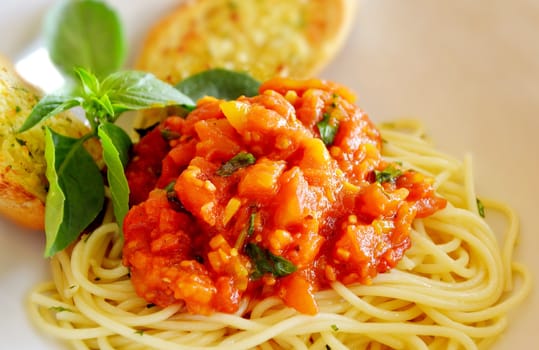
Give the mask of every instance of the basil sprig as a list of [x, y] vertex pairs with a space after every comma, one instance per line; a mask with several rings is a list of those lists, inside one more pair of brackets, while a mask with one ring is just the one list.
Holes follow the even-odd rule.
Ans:
[[103, 149], [103, 158], [107, 167], [107, 178], [110, 189], [115, 217], [120, 226], [128, 209], [129, 190], [124, 171], [132, 141], [124, 130], [113, 124], [122, 112], [152, 107], [163, 107], [169, 105], [182, 105], [192, 108], [195, 102], [171, 86], [159, 80], [150, 74], [136, 71], [126, 71], [113, 73], [101, 81], [94, 75], [84, 69], [75, 69], [80, 82], [75, 92], [62, 95], [46, 95], [34, 108], [19, 132], [27, 130], [44, 120], [76, 106], [81, 106], [91, 127], [91, 131], [80, 139], [74, 139], [58, 134], [47, 127], [45, 141], [47, 170], [46, 175], [50, 185], [46, 200], [45, 224], [46, 240], [45, 256], [51, 256], [63, 249], [77, 238], [80, 234], [97, 216], [102, 209], [104, 201], [104, 182], [98, 166], [83, 145], [88, 139], [96, 138], [100, 141]]

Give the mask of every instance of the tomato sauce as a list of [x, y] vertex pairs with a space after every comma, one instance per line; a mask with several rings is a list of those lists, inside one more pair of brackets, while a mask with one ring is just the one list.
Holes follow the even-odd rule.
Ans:
[[427, 216], [445, 207], [446, 201], [435, 194], [431, 178], [417, 172], [400, 168], [399, 164], [389, 164], [381, 158], [382, 141], [379, 132], [364, 112], [355, 105], [355, 96], [343, 86], [320, 80], [297, 81], [279, 78], [261, 84], [260, 95], [231, 101], [203, 98], [186, 118], [170, 116], [138, 142], [126, 173], [130, 185], [132, 206], [124, 222], [124, 264], [130, 268], [132, 281], [137, 293], [149, 302], [164, 306], [184, 301], [189, 312], [207, 314], [216, 311], [232, 313], [237, 310], [243, 297], [254, 300], [277, 295], [288, 305], [307, 315], [319, 311], [313, 294], [335, 281], [369, 284], [376, 275], [394, 268], [411, 244], [409, 234], [413, 218]]

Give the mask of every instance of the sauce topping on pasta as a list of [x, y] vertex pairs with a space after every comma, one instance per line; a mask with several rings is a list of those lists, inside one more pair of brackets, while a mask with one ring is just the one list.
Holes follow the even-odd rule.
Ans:
[[275, 295], [302, 313], [315, 314], [318, 309], [313, 294], [333, 282], [369, 284], [374, 276], [394, 268], [410, 245], [409, 231], [414, 218], [427, 216], [445, 207], [446, 201], [435, 194], [431, 178], [381, 159], [382, 140], [378, 131], [366, 114], [355, 105], [353, 94], [341, 85], [318, 80], [297, 81], [279, 78], [262, 83], [260, 95], [231, 101], [203, 98], [186, 118], [170, 116], [145, 136], [135, 147], [135, 154], [127, 170], [132, 206], [124, 222], [124, 264], [130, 267], [131, 279], [138, 294], [150, 302], [163, 307], [183, 301], [190, 312], [206, 314], [216, 311], [232, 313], [237, 310], [243, 298], [258, 299]]

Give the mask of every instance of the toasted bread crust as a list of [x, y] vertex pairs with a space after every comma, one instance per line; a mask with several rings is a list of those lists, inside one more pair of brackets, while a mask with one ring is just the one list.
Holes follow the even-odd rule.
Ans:
[[149, 32], [135, 66], [136, 68], [154, 73], [158, 78], [174, 84], [188, 76], [203, 70], [219, 67], [248, 72], [256, 78], [264, 80], [274, 76], [288, 76], [296, 78], [305, 78], [315, 76], [337, 52], [345, 40], [355, 13], [357, 0], [319, 0], [301, 1], [279, 0], [237, 1], [196, 0], [184, 2], [180, 6], [158, 22]]
[[45, 208], [44, 202], [33, 194], [29, 192], [19, 184], [8, 179], [2, 174], [0, 177], [0, 213], [15, 222], [23, 226], [33, 229], [39, 230], [43, 229]]

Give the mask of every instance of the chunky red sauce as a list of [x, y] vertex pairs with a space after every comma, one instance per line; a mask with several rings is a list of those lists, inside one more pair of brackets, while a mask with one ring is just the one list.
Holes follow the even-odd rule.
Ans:
[[[124, 221], [124, 264], [130, 267], [132, 281], [138, 294], [150, 302], [163, 307], [183, 300], [189, 312], [206, 314], [214, 311], [235, 312], [242, 298], [258, 299], [277, 295], [288, 305], [303, 313], [314, 314], [318, 309], [312, 293], [329, 286], [332, 281], [369, 284], [373, 277], [394, 267], [410, 246], [409, 231], [414, 218], [427, 216], [444, 207], [447, 202], [435, 195], [431, 179], [417, 172], [401, 169], [398, 164], [387, 164], [381, 157], [382, 142], [379, 132], [364, 112], [354, 105], [354, 96], [343, 86], [318, 80], [298, 81], [275, 78], [263, 84], [258, 96], [227, 102], [210, 98], [200, 99], [196, 109], [185, 118], [169, 117], [139, 142], [127, 171], [133, 206]], [[228, 168], [232, 159], [253, 157], [236, 167]]]

